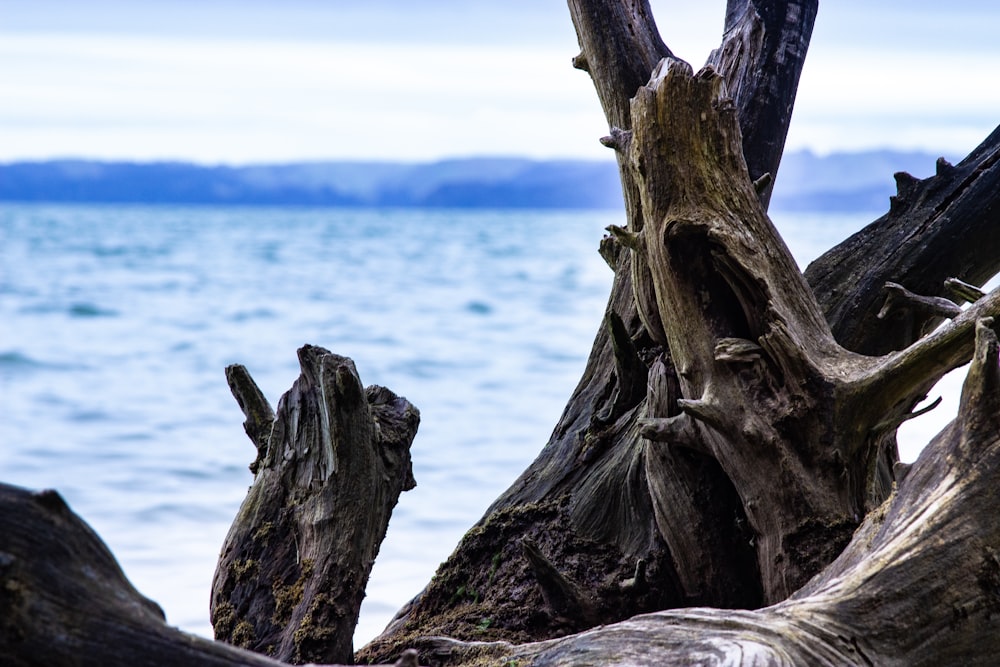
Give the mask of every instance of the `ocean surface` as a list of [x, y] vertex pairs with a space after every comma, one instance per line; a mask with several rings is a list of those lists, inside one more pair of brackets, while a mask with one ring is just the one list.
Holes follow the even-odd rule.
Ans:
[[[373, 572], [356, 636], [358, 646], [379, 632], [399, 607], [419, 591], [490, 502], [516, 478], [545, 443], [581, 374], [603, 311], [613, 274], [596, 252], [605, 226], [623, 222], [616, 212], [357, 210], [351, 209], [0, 205], [0, 396], [5, 414], [0, 423], [0, 481], [38, 489], [55, 487], [106, 542], [137, 589], [163, 606], [170, 624], [211, 638], [208, 611], [210, 584], [220, 546], [250, 483], [254, 448], [241, 429], [243, 417], [225, 382], [224, 367], [244, 363], [274, 406], [298, 375], [296, 349], [307, 342], [353, 358], [364, 384], [383, 384], [417, 405], [423, 419], [411, 452], [417, 488], [401, 496]], [[878, 215], [832, 216], [778, 213], [774, 218], [801, 266]], [[904, 457], [910, 459], [954, 413], [955, 379], [942, 406], [905, 426]]]

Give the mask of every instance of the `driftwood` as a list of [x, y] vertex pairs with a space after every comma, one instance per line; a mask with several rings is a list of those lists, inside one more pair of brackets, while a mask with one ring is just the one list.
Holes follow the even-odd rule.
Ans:
[[213, 583], [211, 613], [216, 638], [284, 660], [350, 663], [353, 655], [352, 637], [371, 568], [400, 493], [415, 486], [408, 452], [419, 422], [419, 413], [410, 403], [378, 385], [364, 389], [351, 360], [311, 345], [298, 351], [301, 375], [281, 399], [276, 416], [242, 365], [226, 369], [230, 386], [246, 416], [245, 429], [258, 450], [254, 481], [225, 541]]
[[[284, 665], [259, 653], [283, 660], [353, 663], [352, 637], [369, 572], [400, 492], [414, 487], [408, 452], [420, 418], [414, 406], [383, 387], [363, 388], [352, 361], [311, 345], [298, 350], [302, 374], [280, 402], [276, 416], [243, 366], [227, 368], [228, 381], [247, 418], [245, 429], [258, 448], [254, 482], [223, 547], [212, 591], [212, 618], [220, 643], [198, 638], [165, 625], [161, 608], [134, 590], [103, 543], [69, 508], [55, 490], [37, 493], [0, 485], [0, 663], [7, 665], [213, 665]], [[413, 653], [399, 656], [399, 665], [415, 664]]]
[[[975, 356], [963, 389], [959, 415], [924, 451], [887, 502], [868, 515], [841, 556], [790, 599], [756, 612], [701, 608], [653, 613], [563, 638], [517, 646], [507, 642], [467, 642], [431, 637], [418, 640], [420, 664], [571, 665], [654, 664], [689, 665], [995, 665], [1000, 607], [1000, 522], [994, 485], [1000, 473], [1000, 346], [987, 318], [977, 324]], [[32, 492], [0, 484], [0, 654], [8, 665], [124, 665], [265, 666], [283, 664], [241, 649], [187, 635], [165, 625], [160, 609], [133, 589], [102, 542], [54, 491]], [[418, 664], [418, 652], [410, 649], [394, 664], [408, 667]], [[638, 576], [628, 583], [641, 587], [646, 583]]]
[[[590, 73], [611, 129], [602, 142], [617, 154], [626, 206], [625, 225], [613, 227], [599, 248], [616, 278], [584, 375], [541, 454], [470, 530], [428, 585], [373, 642], [354, 655], [356, 661], [415, 661], [414, 646], [423, 662], [438, 664], [992, 664], [1000, 646], [1000, 516], [993, 488], [1000, 477], [1000, 375], [992, 318], [1000, 313], [1000, 292], [985, 293], [977, 287], [1000, 269], [1000, 131], [956, 166], [939, 161], [937, 175], [922, 181], [897, 174], [899, 192], [888, 213], [799, 272], [766, 212], [816, 11], [817, 0], [729, 0], [723, 42], [699, 72], [674, 56], [660, 38], [645, 0], [569, 0], [582, 51], [573, 65]], [[407, 448], [416, 428], [416, 410], [384, 389], [363, 390], [350, 361], [309, 346], [300, 351], [302, 375], [274, 413], [242, 368], [227, 372], [256, 449], [255, 481], [228, 538], [213, 587], [213, 620], [220, 638], [292, 661], [351, 659], [350, 638], [367, 575], [396, 498], [410, 483]], [[973, 358], [958, 417], [910, 467], [899, 463], [894, 434], [941, 375]], [[32, 623], [25, 600], [48, 599], [44, 579], [24, 575], [45, 551], [31, 542], [2, 551], [16, 589], [32, 593], [2, 600], [18, 623]], [[44, 637], [43, 631], [8, 623], [2, 636], [11, 654], [26, 663], [18, 636]], [[140, 643], [143, 632], [162, 632], [147, 605], [147, 625], [120, 641]], [[67, 616], [61, 636], [74, 636], [92, 620]], [[127, 625], [122, 608], [107, 612]]]
[[995, 488], [1000, 470], [1000, 370], [997, 337], [986, 318], [977, 324], [976, 352], [963, 389], [959, 416], [927, 447], [887, 501], [868, 515], [845, 550], [833, 563], [788, 600], [755, 612], [700, 608], [652, 613], [564, 638], [518, 646], [501, 642], [473, 643], [434, 638], [421, 641], [421, 656], [430, 664], [471, 662], [501, 665], [614, 665], [845, 666], [996, 665], [1000, 622], [1000, 525]]
[[[946, 169], [920, 186], [939, 199], [927, 206], [899, 206], [862, 234], [813, 264], [804, 280], [765, 214], [767, 186], [780, 158], [769, 147], [782, 146], [817, 3], [730, 1], [725, 39], [706, 69], [694, 74], [660, 40], [647, 3], [573, 0], [569, 6], [583, 50], [573, 63], [590, 73], [612, 130], [602, 142], [615, 150], [621, 171], [628, 221], [602, 243], [602, 254], [616, 272], [607, 313], [584, 374], [549, 442], [529, 469], [493, 504], [430, 584], [360, 656], [382, 660], [424, 635], [441, 635], [468, 640], [532, 641], [588, 628], [587, 615], [566, 614], [545, 603], [553, 596], [519, 548], [509, 547], [527, 537], [576, 587], [593, 592], [589, 604], [606, 623], [648, 611], [701, 605], [752, 608], [784, 599], [840, 553], [865, 515], [889, 496], [898, 459], [894, 434], [941, 375], [970, 358], [975, 318], [997, 314], [996, 295], [930, 336], [919, 337], [940, 319], [919, 311], [919, 325], [888, 337], [897, 317], [877, 318], [891, 281], [928, 296], [942, 296], [945, 276], [981, 284], [996, 268], [998, 254], [965, 248], [964, 229], [986, 248], [996, 243], [1000, 221], [993, 208], [1000, 189], [985, 186], [1000, 174], [989, 139], [954, 171]], [[926, 270], [950, 272], [931, 287], [913, 280], [918, 272], [899, 247], [905, 239], [906, 248], [919, 248]], [[642, 561], [648, 585], [639, 589], [618, 586], [631, 578]], [[931, 249], [937, 244], [948, 261], [940, 268]], [[872, 340], [894, 342], [872, 356]], [[478, 591], [474, 600], [453, 595], [458, 589]], [[848, 311], [841, 304], [870, 303], [871, 308]], [[985, 202], [977, 217], [972, 193]], [[828, 276], [843, 267], [839, 285]]]

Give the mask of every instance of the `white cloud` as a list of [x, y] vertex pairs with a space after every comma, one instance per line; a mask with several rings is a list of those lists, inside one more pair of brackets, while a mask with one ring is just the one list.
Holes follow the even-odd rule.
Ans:
[[969, 152], [1000, 122], [1000, 88], [987, 84], [1000, 68], [1000, 52], [974, 55], [960, 52], [955, 54], [881, 49], [857, 50], [848, 53], [821, 49], [811, 54], [802, 76], [788, 145], [794, 147], [810, 147], [820, 152], [877, 147], [935, 150], [953, 154]]
[[[442, 2], [418, 13], [397, 2], [330, 4], [294, 2], [268, 32], [269, 4], [256, 3], [228, 28], [235, 6], [215, 0], [204, 5], [152, 3], [159, 13], [142, 14], [129, 3], [113, 3], [119, 14], [105, 16], [77, 11], [73, 21], [53, 22], [65, 32], [39, 32], [46, 12], [24, 13], [0, 40], [0, 159], [73, 155], [112, 158], [181, 158], [213, 163], [335, 158], [422, 159], [471, 154], [508, 154], [599, 158], [608, 154], [596, 141], [607, 129], [588, 77], [568, 65], [576, 49], [566, 8], [523, 2], [505, 10], [472, 4], [456, 15]], [[961, 39], [961, 28], [981, 36], [1000, 9], [977, 8], [970, 0], [956, 0], [946, 10], [893, 13], [893, 2], [875, 9], [847, 1], [821, 10], [800, 89], [788, 145], [824, 151], [874, 147], [922, 148], [953, 153], [969, 150], [1000, 121], [1000, 89], [989, 84], [1000, 65], [1000, 45], [983, 39]], [[717, 42], [725, 3], [707, 5], [668, 0], [652, 2], [664, 37], [674, 51], [698, 66]], [[396, 12], [379, 42], [379, 13], [390, 5]], [[887, 31], [892, 17], [908, 29]], [[405, 39], [398, 39], [408, 20], [414, 26]], [[204, 20], [185, 23], [185, 11]]]
[[0, 110], [0, 148], [6, 158], [57, 153], [101, 156], [190, 157], [204, 161], [235, 161], [331, 157], [423, 159], [457, 154], [496, 153], [535, 155], [604, 155], [596, 140], [606, 129], [587, 76], [570, 68], [569, 55], [540, 47], [513, 52], [496, 47], [363, 45], [152, 39], [52, 35], [45, 37], [9, 37], [0, 41], [0, 96], [12, 102]]

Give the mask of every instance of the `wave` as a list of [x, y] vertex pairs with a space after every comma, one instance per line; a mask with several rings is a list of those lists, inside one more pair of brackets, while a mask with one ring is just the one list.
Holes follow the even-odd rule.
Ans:
[[67, 311], [71, 317], [80, 318], [105, 317], [115, 317], [119, 315], [118, 311], [111, 309], [103, 308], [94, 304], [88, 303], [77, 303], [71, 305]]

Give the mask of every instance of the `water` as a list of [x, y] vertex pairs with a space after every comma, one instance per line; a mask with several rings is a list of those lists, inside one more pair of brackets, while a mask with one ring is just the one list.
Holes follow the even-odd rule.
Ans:
[[[356, 636], [358, 645], [378, 633], [396, 610], [420, 589], [493, 499], [514, 480], [544, 444], [581, 373], [604, 307], [613, 274], [595, 251], [605, 226], [622, 221], [615, 212], [451, 211], [0, 205], [0, 396], [6, 411], [0, 423], [0, 480], [33, 488], [57, 488], [106, 541], [137, 588], [163, 606], [170, 624], [209, 637], [208, 596], [219, 548], [249, 484], [253, 447], [242, 431], [243, 416], [226, 385], [222, 369], [230, 363], [245, 363], [273, 405], [299, 374], [294, 350], [311, 342], [354, 359], [363, 382], [382, 384], [407, 397], [421, 410], [422, 422], [412, 452], [417, 488], [401, 496], [375, 567]], [[796, 216], [776, 218], [801, 265], [873, 216]], [[921, 446], [937, 428], [929, 425], [915, 435]]]

